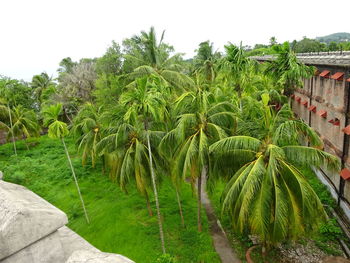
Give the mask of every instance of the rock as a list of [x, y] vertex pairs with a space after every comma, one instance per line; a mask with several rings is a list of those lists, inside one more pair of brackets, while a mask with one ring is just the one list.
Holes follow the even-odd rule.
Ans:
[[135, 263], [135, 262], [123, 256], [116, 254], [106, 253], [102, 252], [98, 252], [87, 250], [76, 250], [66, 262], [67, 263], [87, 263], [85, 262], [94, 263]]
[[100, 250], [99, 250], [93, 246], [88, 242], [76, 233], [67, 227], [65, 226], [58, 230], [60, 241], [62, 245], [65, 257], [65, 261], [66, 260], [72, 255], [74, 251], [79, 250], [87, 250], [95, 252], [100, 252]]
[[0, 263], [35, 263], [39, 262], [44, 263], [58, 263], [65, 262], [65, 259], [62, 246], [60, 242], [59, 235], [57, 231], [24, 248], [16, 253], [11, 255], [0, 261]]
[[[0, 260], [5, 258], [13, 254], [35, 242], [51, 234], [63, 226], [68, 222], [67, 217], [64, 212], [63, 212], [24, 187], [14, 184], [0, 181]], [[43, 251], [47, 249], [53, 249], [49, 241], [47, 247], [42, 247], [38, 250]]]

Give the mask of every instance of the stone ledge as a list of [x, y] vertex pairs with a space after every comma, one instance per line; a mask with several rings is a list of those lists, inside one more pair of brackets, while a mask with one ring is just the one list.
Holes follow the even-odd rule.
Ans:
[[37, 241], [53, 233], [58, 229], [65, 225], [68, 221], [66, 214], [40, 197], [24, 187], [19, 185], [5, 182], [0, 179], [0, 260], [9, 256]]

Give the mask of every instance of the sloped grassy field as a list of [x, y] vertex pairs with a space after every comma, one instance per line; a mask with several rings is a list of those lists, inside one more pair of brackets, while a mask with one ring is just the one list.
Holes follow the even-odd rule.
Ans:
[[[13, 155], [12, 143], [0, 146], [0, 170], [4, 172], [4, 180], [25, 186], [62, 210], [68, 215], [69, 221], [68, 226], [102, 251], [123, 254], [138, 263], [153, 263], [161, 253], [157, 220], [156, 216], [150, 217], [147, 211], [145, 199], [136, 191], [134, 185], [130, 185], [128, 195], [121, 191], [118, 186], [109, 179], [107, 175], [102, 174], [100, 167], [93, 168], [88, 165], [82, 167], [80, 159], [71, 140], [67, 141], [83, 196], [91, 222], [89, 226], [85, 221], [77, 193], [63, 148], [59, 140], [53, 140], [45, 136], [38, 139], [31, 139], [27, 140], [31, 150], [27, 150], [24, 141], [17, 142], [18, 156]], [[182, 197], [186, 229], [182, 228], [176, 200], [176, 194], [169, 181], [166, 177], [160, 187], [159, 197], [164, 224], [166, 247], [168, 253], [176, 257], [180, 263], [193, 262], [215, 263], [220, 261], [213, 247], [211, 238], [209, 234], [207, 220], [203, 211], [203, 233], [197, 233], [196, 216], [196, 199], [192, 194], [190, 185], [183, 186]], [[153, 200], [152, 205], [155, 214], [155, 204]]]

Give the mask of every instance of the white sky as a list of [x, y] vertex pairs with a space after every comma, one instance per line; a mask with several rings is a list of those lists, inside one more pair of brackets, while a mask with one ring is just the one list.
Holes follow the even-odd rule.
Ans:
[[14, 78], [23, 79], [29, 81], [33, 75], [45, 71], [50, 75], [55, 75], [60, 60], [69, 56], [74, 60], [78, 60], [83, 57], [97, 57], [102, 55], [113, 39], [119, 43], [124, 39], [138, 33], [142, 30], [147, 30], [153, 25], [160, 36], [162, 30], [166, 29], [165, 42], [172, 44], [178, 52], [185, 52], [187, 57], [192, 56], [199, 43], [208, 39], [213, 42], [216, 48], [220, 49], [229, 41], [237, 44], [242, 40], [244, 45], [253, 45], [257, 43], [268, 43], [270, 37], [275, 36], [279, 42], [296, 39], [300, 39], [304, 36], [312, 38], [338, 32], [350, 32], [348, 13], [350, 5], [350, 0], [339, 0], [335, 1], [323, 0], [247, 0], [243, 1], [227, 0], [217, 0], [213, 1], [203, 0], [53, 0], [0, 0], [0, 74]]

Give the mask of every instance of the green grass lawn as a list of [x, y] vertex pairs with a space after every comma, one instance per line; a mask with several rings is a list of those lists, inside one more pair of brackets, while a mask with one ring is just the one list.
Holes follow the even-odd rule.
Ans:
[[[60, 142], [44, 136], [39, 139], [29, 139], [30, 151], [27, 150], [23, 141], [17, 142], [18, 150], [18, 157], [14, 156], [12, 144], [0, 145], [0, 168], [4, 173], [4, 180], [25, 186], [62, 210], [68, 215], [69, 221], [68, 226], [95, 246], [102, 251], [123, 254], [138, 263], [153, 263], [161, 253], [161, 249], [155, 207], [155, 203], [152, 198], [152, 205], [155, 215], [151, 218], [147, 211], [145, 199], [136, 191], [134, 186], [130, 184], [128, 195], [121, 191], [118, 186], [109, 179], [107, 175], [102, 175], [100, 167], [94, 169], [89, 165], [82, 167], [80, 158], [77, 154], [71, 140], [67, 141], [83, 196], [91, 222], [89, 226], [85, 221], [80, 203], [63, 148]], [[176, 199], [176, 193], [166, 177], [161, 184], [159, 193], [161, 210], [163, 218], [167, 253], [176, 257], [179, 263], [195, 262], [215, 263], [220, 261], [213, 247], [211, 238], [209, 234], [207, 220], [203, 211], [203, 233], [197, 233], [196, 208], [196, 198], [192, 196], [191, 188], [188, 184], [183, 187], [182, 196], [186, 228], [182, 229]]]

